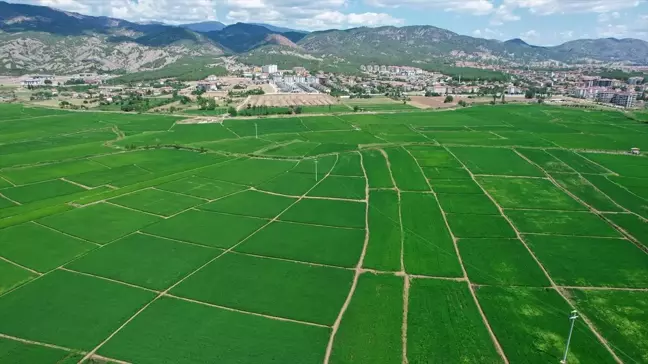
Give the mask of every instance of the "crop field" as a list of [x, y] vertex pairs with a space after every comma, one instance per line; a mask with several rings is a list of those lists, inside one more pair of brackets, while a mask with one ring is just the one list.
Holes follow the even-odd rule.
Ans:
[[[190, 124], [185, 118], [143, 114], [76, 112], [0, 104], [0, 362], [37, 364], [106, 363], [305, 363], [338, 364], [521, 363], [560, 363], [568, 336], [570, 310], [578, 310], [568, 357], [568, 363], [648, 363], [648, 156], [628, 154], [632, 147], [648, 149], [648, 125], [616, 111], [593, 111], [541, 105], [476, 106], [444, 111], [425, 111], [384, 98], [346, 100], [342, 103], [320, 96], [304, 101], [301, 115], [261, 118], [225, 118], [222, 123]], [[281, 99], [251, 98], [287, 106], [300, 104], [290, 94]], [[354, 105], [367, 112], [353, 112]]]

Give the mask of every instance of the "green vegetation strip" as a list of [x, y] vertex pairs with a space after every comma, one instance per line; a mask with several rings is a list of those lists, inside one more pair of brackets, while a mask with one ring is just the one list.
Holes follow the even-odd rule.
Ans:
[[402, 362], [402, 351], [401, 328], [403, 320], [403, 278], [394, 276], [363, 274], [359, 279], [358, 284], [350, 304], [343, 317], [334, 344], [331, 359], [331, 363], [344, 363], [353, 364], [361, 360], [368, 363], [379, 364], [394, 364]]

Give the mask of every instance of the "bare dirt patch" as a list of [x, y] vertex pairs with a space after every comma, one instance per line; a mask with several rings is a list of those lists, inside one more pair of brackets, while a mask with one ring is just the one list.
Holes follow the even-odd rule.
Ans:
[[253, 106], [284, 107], [293, 106], [323, 106], [337, 104], [337, 99], [326, 94], [270, 94], [268, 95], [253, 95], [246, 100], [246, 104]]

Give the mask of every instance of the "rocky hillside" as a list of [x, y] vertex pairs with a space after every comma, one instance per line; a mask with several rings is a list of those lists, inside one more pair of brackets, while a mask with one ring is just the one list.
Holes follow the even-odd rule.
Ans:
[[[107, 17], [95, 17], [55, 10], [47, 7], [15, 4], [0, 1], [0, 73], [50, 72], [59, 74], [86, 71], [137, 71], [155, 69], [169, 65], [184, 57], [216, 57], [225, 53], [240, 54], [242, 60], [263, 60], [267, 63], [287, 64], [300, 63], [307, 58], [313, 66], [326, 65], [338, 69], [357, 68], [360, 63], [400, 64], [431, 64], [452, 61], [482, 61], [523, 65], [533, 62], [556, 61], [568, 63], [593, 62], [628, 62], [638, 64], [648, 64], [648, 42], [635, 39], [607, 39], [577, 40], [553, 47], [542, 47], [530, 45], [519, 39], [503, 41], [470, 37], [432, 26], [380, 27], [322, 31], [310, 33], [260, 24], [239, 23], [227, 26], [214, 22], [175, 27], [158, 23], [140, 24]], [[205, 33], [206, 29], [219, 29]]]
[[525, 63], [535, 61], [553, 60], [570, 63], [585, 61], [615, 62], [622, 61], [648, 65], [648, 42], [635, 39], [612, 39], [578, 40], [553, 47], [544, 47], [532, 46], [518, 39], [503, 42], [496, 40], [478, 38], [462, 35], [443, 29], [431, 26], [417, 26], [395, 27], [388, 26], [377, 28], [357, 28], [345, 30], [335, 30], [310, 33], [296, 44], [310, 52], [317, 54], [330, 54], [352, 58], [365, 62], [393, 63], [407, 61], [424, 63], [439, 59], [478, 60], [486, 60]]
[[185, 56], [219, 56], [224, 52], [217, 44], [205, 36], [187, 29], [157, 24], [137, 24], [118, 19], [86, 16], [79, 14], [59, 11], [47, 7], [13, 4], [0, 1], [0, 73], [40, 72], [69, 73], [88, 71], [113, 71], [117, 70], [134, 71], [163, 67]]

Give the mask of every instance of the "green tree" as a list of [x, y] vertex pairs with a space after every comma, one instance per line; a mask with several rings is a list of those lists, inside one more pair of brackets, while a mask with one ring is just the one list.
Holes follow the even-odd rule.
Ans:
[[454, 100], [453, 96], [449, 95], [445, 97], [444, 103], [452, 103]]
[[229, 112], [230, 116], [234, 116], [233, 117], [238, 115], [238, 113], [236, 109], [237, 108], [235, 108], [231, 106], [228, 109], [228, 114]]

